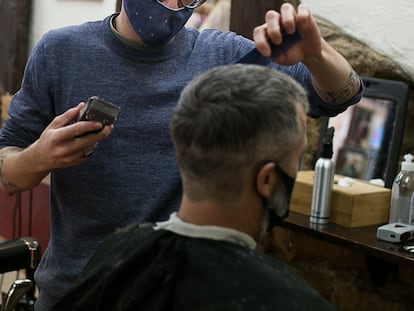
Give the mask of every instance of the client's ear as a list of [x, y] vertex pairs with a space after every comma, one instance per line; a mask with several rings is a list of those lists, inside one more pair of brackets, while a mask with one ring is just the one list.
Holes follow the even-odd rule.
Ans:
[[274, 189], [277, 179], [277, 175], [275, 171], [275, 165], [277, 165], [273, 162], [266, 162], [260, 169], [257, 175], [256, 180], [256, 186], [258, 191], [260, 195], [266, 198], [268, 198], [271, 194]]

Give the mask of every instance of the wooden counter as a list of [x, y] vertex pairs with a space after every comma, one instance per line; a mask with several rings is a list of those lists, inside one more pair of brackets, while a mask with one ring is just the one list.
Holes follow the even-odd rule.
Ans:
[[351, 228], [332, 223], [322, 226], [315, 226], [309, 222], [309, 216], [293, 212], [274, 229], [269, 242], [265, 247], [266, 252], [276, 258], [289, 264], [292, 268], [341, 311], [368, 310], [405, 311], [414, 310], [414, 255], [402, 249], [403, 245], [414, 244], [414, 241], [394, 244], [376, 239], [377, 225]]
[[290, 212], [290, 216], [279, 225], [284, 228], [301, 232], [312, 236], [316, 238], [328, 241], [363, 252], [367, 255], [371, 256], [399, 264], [400, 263], [412, 264], [414, 270], [414, 254], [403, 250], [402, 246], [409, 244], [414, 245], [414, 240], [403, 243], [394, 243], [378, 240], [376, 236], [376, 231], [379, 225], [375, 225], [353, 228], [346, 227], [332, 223], [324, 225], [317, 225], [309, 223], [309, 217], [295, 212]]

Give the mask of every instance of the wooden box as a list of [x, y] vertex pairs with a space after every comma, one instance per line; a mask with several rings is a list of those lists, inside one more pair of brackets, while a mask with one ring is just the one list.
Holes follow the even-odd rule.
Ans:
[[[338, 180], [344, 176], [335, 175], [333, 190], [331, 201], [331, 222], [348, 227], [356, 227], [379, 224], [383, 224], [388, 222], [389, 212], [390, 206], [391, 190], [380, 186], [374, 185], [362, 180], [354, 179], [349, 187], [338, 186]], [[297, 177], [291, 199], [290, 210], [296, 212], [306, 215], [310, 215], [314, 175], [314, 171], [300, 171]]]

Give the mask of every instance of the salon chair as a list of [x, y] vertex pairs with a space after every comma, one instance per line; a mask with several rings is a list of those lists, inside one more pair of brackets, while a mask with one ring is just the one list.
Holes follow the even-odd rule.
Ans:
[[40, 245], [36, 239], [29, 237], [24, 237], [20, 238], [12, 239], [0, 242], [0, 274], [14, 271], [25, 270], [25, 279], [16, 279], [10, 287], [7, 293], [2, 293], [2, 297], [0, 311], [26, 311], [33, 310], [35, 299], [35, 291], [34, 272], [40, 260], [41, 254], [41, 250]]

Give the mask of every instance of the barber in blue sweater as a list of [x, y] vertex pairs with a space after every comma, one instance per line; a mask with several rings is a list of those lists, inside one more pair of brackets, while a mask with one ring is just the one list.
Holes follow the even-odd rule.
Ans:
[[[153, 222], [167, 219], [170, 213], [177, 209], [181, 195], [181, 183], [169, 134], [170, 115], [182, 89], [193, 77], [215, 66], [236, 63], [255, 47], [265, 57], [272, 55], [268, 40], [280, 45], [282, 38], [282, 29], [290, 34], [298, 30], [304, 39], [277, 58], [269, 59], [267, 65], [290, 75], [307, 89], [311, 106], [309, 115], [314, 117], [338, 114], [359, 100], [362, 90], [360, 79], [345, 59], [325, 42], [308, 8], [302, 4], [296, 11], [290, 4], [284, 4], [279, 13], [270, 9], [265, 16], [265, 23], [254, 30], [254, 42], [230, 32], [211, 30], [199, 31], [183, 27], [195, 8], [203, 4], [206, 0], [124, 0], [121, 11], [103, 20], [49, 31], [37, 44], [29, 57], [21, 88], [13, 98], [8, 112], [10, 116], [0, 133], [0, 189], [12, 193], [32, 188], [40, 183], [47, 174], [51, 173], [50, 202], [51, 231], [49, 244], [34, 277], [40, 290], [35, 309], [46, 311], [72, 283], [103, 239], [116, 229], [132, 222]], [[92, 96], [99, 96], [121, 107], [115, 126], [103, 126], [96, 121], [74, 122], [87, 99]]]

